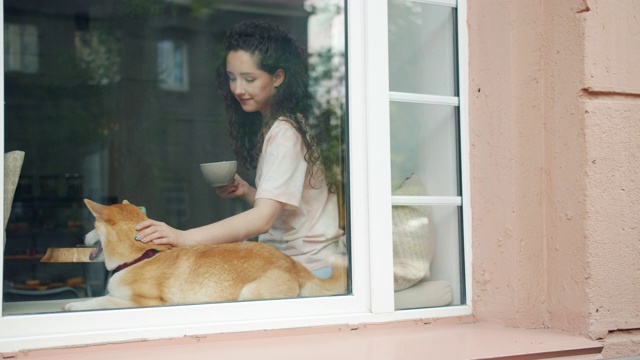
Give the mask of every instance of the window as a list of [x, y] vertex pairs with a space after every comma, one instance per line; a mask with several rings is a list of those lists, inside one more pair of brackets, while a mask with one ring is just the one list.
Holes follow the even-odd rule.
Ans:
[[[216, 101], [215, 61], [224, 29], [246, 18], [259, 17], [284, 24], [310, 50], [312, 85], [320, 103], [314, 113], [329, 116], [327, 124], [343, 184], [343, 223], [349, 239], [351, 292], [341, 296], [63, 313], [46, 306], [56, 301], [9, 301], [3, 292], [3, 312], [0, 318], [0, 351], [56, 346], [92, 343], [98, 333], [102, 342], [240, 331], [351, 323], [380, 322], [470, 314], [469, 290], [468, 241], [462, 242], [469, 222], [466, 146], [465, 32], [465, 3], [441, 1], [371, 1], [303, 0], [263, 2], [227, 1], [212, 9], [195, 8], [190, 1], [129, 3], [118, 23], [120, 76], [117, 82], [108, 81], [101, 87], [90, 86], [86, 72], [66, 72], [75, 78], [43, 77], [43, 84], [6, 82], [7, 86], [3, 138], [5, 150], [26, 149], [27, 154], [7, 229], [7, 242], [2, 259], [3, 291], [12, 286], [6, 282], [28, 281], [33, 274], [50, 277], [48, 283], [80, 277], [82, 296], [102, 294], [106, 275], [81, 263], [49, 265], [33, 261], [49, 247], [80, 245], [83, 234], [91, 230], [92, 217], [76, 205], [84, 196], [105, 203], [136, 197], [152, 217], [171, 220], [179, 228], [191, 227], [241, 211], [242, 203], [220, 201], [203, 182], [196, 164], [227, 159], [232, 155], [228, 143], [223, 104]], [[453, 296], [440, 302], [426, 302], [413, 286], [394, 292], [394, 232], [400, 225], [393, 223], [394, 208], [407, 207], [418, 219], [403, 218], [404, 224], [424, 224], [424, 213], [436, 232], [436, 254], [431, 271], [435, 280], [446, 282]], [[45, 27], [58, 28], [60, 21], [74, 22], [73, 3], [59, 0], [60, 7], [50, 19], [41, 12], [34, 14]], [[163, 40], [166, 30], [188, 25], [190, 76], [187, 72], [187, 46], [179, 41]], [[404, 178], [417, 173], [427, 192], [397, 194]], [[6, 9], [20, 8], [21, 0], [5, 0], [4, 18], [8, 22], [18, 15]], [[417, 33], [399, 45], [396, 28], [402, 25]], [[108, 17], [106, 5], [86, 15], [89, 23]], [[190, 90], [178, 99], [165, 95], [164, 88]], [[73, 32], [56, 34], [55, 41], [73, 43]], [[437, 261], [442, 256], [449, 267], [438, 268]], [[42, 57], [43, 64], [54, 58]], [[139, 21], [142, 16], [154, 21]], [[418, 53], [428, 47], [432, 52]], [[429, 254], [416, 258], [428, 260]]]
[[5, 46], [4, 59], [6, 72], [37, 73], [39, 66], [39, 55], [38, 32], [37, 26], [25, 24], [5, 23], [4, 27], [5, 35]]
[[[452, 294], [450, 301], [454, 304], [465, 304], [464, 273], [464, 259], [459, 249], [462, 242], [462, 195], [460, 147], [460, 123], [457, 55], [456, 42], [456, 1], [442, 2], [391, 0], [389, 4], [389, 75], [391, 170], [394, 240], [394, 267], [396, 290], [420, 281], [410, 291], [413, 299], [396, 296], [396, 308], [416, 307], [423, 301], [423, 306], [441, 305], [448, 293]], [[430, 284], [425, 284], [420, 278], [426, 274]], [[430, 297], [438, 294], [444, 298], [436, 298], [430, 303]], [[426, 287], [422, 293], [417, 292], [420, 286]]]
[[159, 86], [164, 89], [169, 90], [184, 91], [188, 90], [188, 76], [187, 45], [182, 42], [168, 40], [158, 41], [157, 49], [158, 57], [158, 70]]

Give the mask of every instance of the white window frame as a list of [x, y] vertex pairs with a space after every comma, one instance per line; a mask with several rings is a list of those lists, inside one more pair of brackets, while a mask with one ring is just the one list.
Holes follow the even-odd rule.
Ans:
[[[470, 215], [468, 169], [467, 63], [466, 2], [459, 0], [458, 16], [461, 141], [462, 181], [462, 205], [464, 209], [466, 301], [464, 305], [436, 308], [396, 311], [394, 307], [391, 212], [392, 202], [390, 181], [389, 136], [389, 99], [387, 44], [387, 0], [350, 1], [348, 15], [349, 71], [349, 96], [350, 216], [352, 287], [352, 295], [345, 296], [228, 303], [80, 312], [65, 312], [46, 314], [0, 316], [0, 353], [29, 349], [148, 339], [181, 337], [185, 336], [246, 331], [344, 324], [374, 323], [418, 319], [468, 315], [472, 313], [471, 300]], [[3, 260], [0, 256], [0, 276], [3, 270]], [[0, 139], [4, 141], [4, 125]], [[3, 100], [5, 90], [0, 89]], [[0, 114], [4, 120], [4, 108]]]

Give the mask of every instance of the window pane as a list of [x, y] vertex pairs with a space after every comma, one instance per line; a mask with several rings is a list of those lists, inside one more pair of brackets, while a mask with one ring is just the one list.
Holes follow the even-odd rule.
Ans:
[[169, 41], [160, 41], [157, 45], [158, 62], [157, 63], [159, 82], [161, 86], [166, 87], [170, 85], [170, 74], [172, 43]]
[[39, 63], [38, 62], [38, 32], [36, 27], [32, 25], [24, 26], [23, 33], [23, 39], [21, 51], [23, 55], [23, 68], [24, 72], [31, 73], [37, 72]]
[[392, 102], [390, 106], [391, 116], [391, 153], [392, 185], [395, 190], [410, 174], [417, 174], [424, 183], [424, 193], [416, 193], [411, 195], [436, 196], [459, 196], [459, 180], [457, 108], [449, 106]]
[[5, 71], [17, 71], [27, 73], [37, 73], [39, 65], [39, 46], [38, 31], [37, 27], [33, 25], [5, 23], [4, 27], [5, 33], [4, 58], [5, 62]]
[[[346, 102], [346, 66], [344, 18], [344, 1], [259, 1], [247, 7], [244, 1], [108, 1], [95, 6], [73, 0], [52, 0], [37, 9], [24, 0], [5, 0], [4, 4], [5, 28], [5, 56], [7, 69], [18, 70], [26, 64], [29, 69], [40, 68], [38, 75], [27, 78], [21, 73], [5, 77], [5, 151], [22, 150], [26, 153], [7, 229], [3, 284], [5, 305], [30, 300], [46, 300], [104, 295], [108, 276], [103, 264], [83, 262], [47, 263], [39, 261], [47, 250], [54, 248], [76, 249], [84, 246], [83, 236], [93, 229], [94, 219], [83, 203], [84, 197], [102, 204], [121, 203], [124, 199], [145, 207], [149, 216], [179, 229], [190, 229], [232, 216], [250, 208], [249, 204], [237, 198], [224, 200], [204, 181], [199, 164], [235, 159], [224, 100], [219, 94], [216, 66], [223, 62], [223, 39], [230, 27], [248, 19], [265, 20], [279, 25], [309, 52], [309, 85], [314, 99], [307, 122], [318, 143], [328, 175], [335, 181], [336, 192], [327, 198], [339, 205], [332, 209], [336, 235], [348, 231], [347, 205]], [[237, 174], [255, 188], [256, 168], [238, 167]], [[17, 23], [28, 19], [39, 25], [23, 31]], [[41, 62], [25, 60], [23, 52]], [[170, 88], [186, 91], [164, 91], [159, 84]]]
[[461, 241], [459, 207], [453, 206], [394, 206], [393, 210], [394, 224], [394, 276], [396, 287], [395, 299], [396, 303], [396, 309], [404, 309], [455, 305], [464, 304], [463, 284], [461, 276], [462, 262], [460, 247]]
[[5, 67], [6, 71], [16, 71], [20, 70], [21, 62], [21, 30], [20, 26], [15, 24], [5, 23]]
[[185, 63], [184, 65], [184, 54], [185, 48], [180, 43], [176, 43], [174, 47], [173, 66], [172, 70], [173, 74], [173, 84], [178, 87], [184, 87], [184, 79], [183, 75]]
[[160, 87], [167, 90], [188, 91], [188, 72], [187, 51], [187, 45], [180, 41], [164, 40], [157, 43], [157, 68], [159, 83]]
[[426, 4], [404, 0], [389, 0], [389, 58], [390, 66], [389, 81], [390, 91], [449, 96], [456, 96], [455, 59], [454, 16], [455, 12], [450, 7]]
[[[464, 304], [462, 268], [461, 202], [459, 120], [456, 101], [449, 105], [429, 104], [430, 97], [400, 96], [393, 98], [390, 104], [391, 159], [393, 207], [394, 278], [396, 309], [405, 309]], [[455, 56], [455, 11], [448, 7], [410, 1], [390, 0], [389, 5], [389, 45], [390, 91], [423, 95], [457, 96], [456, 72], [457, 60]]]

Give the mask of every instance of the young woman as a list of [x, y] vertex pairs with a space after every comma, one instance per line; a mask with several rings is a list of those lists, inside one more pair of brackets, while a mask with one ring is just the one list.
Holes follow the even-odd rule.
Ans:
[[205, 243], [217, 244], [242, 241], [258, 236], [258, 240], [273, 246], [301, 263], [321, 277], [331, 276], [330, 261], [335, 254], [344, 248], [341, 244], [344, 234], [340, 228], [336, 195], [329, 190], [318, 147], [306, 123], [311, 97], [308, 91], [308, 75], [305, 54], [287, 32], [268, 22], [243, 22], [233, 27], [225, 39], [226, 61], [218, 71], [219, 83], [225, 99], [233, 149], [239, 163], [243, 166], [256, 169], [255, 189], [237, 174], [232, 184], [217, 188], [216, 192], [223, 198], [241, 198], [252, 206], [249, 210], [211, 224], [184, 231], [173, 228], [161, 222], [150, 219], [136, 226], [137, 240], [177, 246]]

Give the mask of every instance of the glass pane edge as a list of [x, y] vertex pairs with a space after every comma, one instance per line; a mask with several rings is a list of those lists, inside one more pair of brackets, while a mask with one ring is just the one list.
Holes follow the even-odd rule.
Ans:
[[437, 205], [447, 205], [462, 206], [462, 196], [392, 196], [392, 205], [396, 206], [401, 205], [422, 205], [426, 206]]
[[454, 8], [458, 6], [457, 1], [458, 0], [406, 0], [412, 2], [428, 4], [435, 5], [452, 7]]
[[409, 102], [425, 104], [445, 105], [454, 106], [459, 106], [460, 102], [459, 97], [455, 96], [450, 96], [432, 95], [411, 93], [401, 92], [389, 92], [390, 101], [401, 102]]

